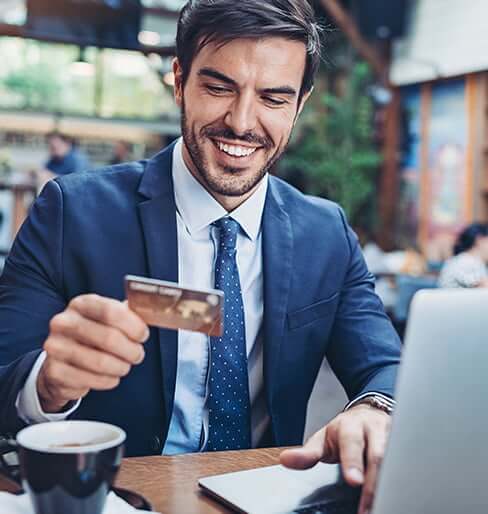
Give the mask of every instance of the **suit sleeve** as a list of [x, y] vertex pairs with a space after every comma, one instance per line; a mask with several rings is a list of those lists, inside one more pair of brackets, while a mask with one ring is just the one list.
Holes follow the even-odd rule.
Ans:
[[374, 278], [368, 270], [356, 236], [347, 224], [344, 214], [340, 211], [349, 250], [348, 266], [340, 294], [340, 298], [327, 355], [330, 364], [346, 391], [350, 400], [369, 392], [377, 392], [393, 397], [397, 371], [400, 360], [401, 344], [397, 334], [384, 310], [382, 302], [374, 290]]
[[18, 233], [0, 279], [0, 434], [14, 434], [25, 424], [18, 415], [16, 407], [16, 400], [42, 350], [42, 346], [48, 334], [49, 322], [54, 315], [64, 310], [66, 303], [63, 293], [62, 259], [63, 243], [63, 199], [60, 187], [54, 180], [47, 184]]

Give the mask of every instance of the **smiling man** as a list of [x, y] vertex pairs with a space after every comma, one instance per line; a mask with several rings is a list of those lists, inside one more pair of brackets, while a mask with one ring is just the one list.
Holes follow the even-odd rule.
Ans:
[[[319, 461], [341, 462], [347, 482], [363, 486], [360, 513], [370, 510], [378, 469], [385, 447], [401, 346], [376, 294], [357, 242], [340, 208], [327, 200], [306, 196], [268, 173], [285, 150], [297, 118], [310, 93], [320, 58], [319, 32], [307, 0], [192, 0], [183, 9], [178, 23], [175, 98], [182, 112], [182, 138], [151, 159], [60, 178], [48, 183], [19, 233], [0, 281], [0, 431], [13, 434], [24, 424], [68, 418], [96, 419], [120, 425], [128, 432], [127, 455], [166, 454], [302, 444], [308, 399], [323, 360], [326, 356], [351, 400], [346, 409], [302, 446], [282, 453], [282, 463], [293, 468], [307, 468]], [[127, 273], [174, 281], [196, 288], [218, 287], [225, 292], [225, 331], [221, 338], [183, 331], [150, 330], [124, 302], [123, 278]]]

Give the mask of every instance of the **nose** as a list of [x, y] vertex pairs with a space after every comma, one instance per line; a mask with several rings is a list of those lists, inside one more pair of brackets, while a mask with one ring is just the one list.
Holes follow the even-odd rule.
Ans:
[[256, 102], [252, 94], [239, 94], [234, 100], [230, 106], [224, 120], [228, 127], [232, 129], [236, 135], [241, 136], [255, 129], [257, 124]]

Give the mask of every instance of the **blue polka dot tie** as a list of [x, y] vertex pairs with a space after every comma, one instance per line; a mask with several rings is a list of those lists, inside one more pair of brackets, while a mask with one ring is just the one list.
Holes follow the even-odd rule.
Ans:
[[236, 260], [236, 244], [239, 225], [234, 219], [228, 217], [218, 220], [215, 224], [219, 230], [220, 238], [215, 269], [215, 287], [223, 291], [225, 296], [224, 315], [224, 334], [220, 337], [211, 337], [208, 408], [209, 420], [209, 431], [206, 449], [212, 451], [251, 448], [250, 408], [247, 361], [245, 337], [244, 311], [239, 276]]

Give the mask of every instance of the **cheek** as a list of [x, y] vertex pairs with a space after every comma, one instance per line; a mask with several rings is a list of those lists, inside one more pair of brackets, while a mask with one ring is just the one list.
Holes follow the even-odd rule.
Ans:
[[217, 98], [206, 95], [197, 95], [193, 101], [189, 99], [185, 101], [187, 108], [187, 119], [191, 120], [193, 124], [200, 128], [217, 123], [224, 118], [229, 109], [229, 101], [221, 98]]
[[279, 146], [286, 143], [288, 140], [294, 125], [295, 115], [295, 111], [291, 112], [291, 110], [284, 110], [280, 111], [272, 111], [264, 112], [261, 116], [262, 125], [272, 138], [276, 146]]

